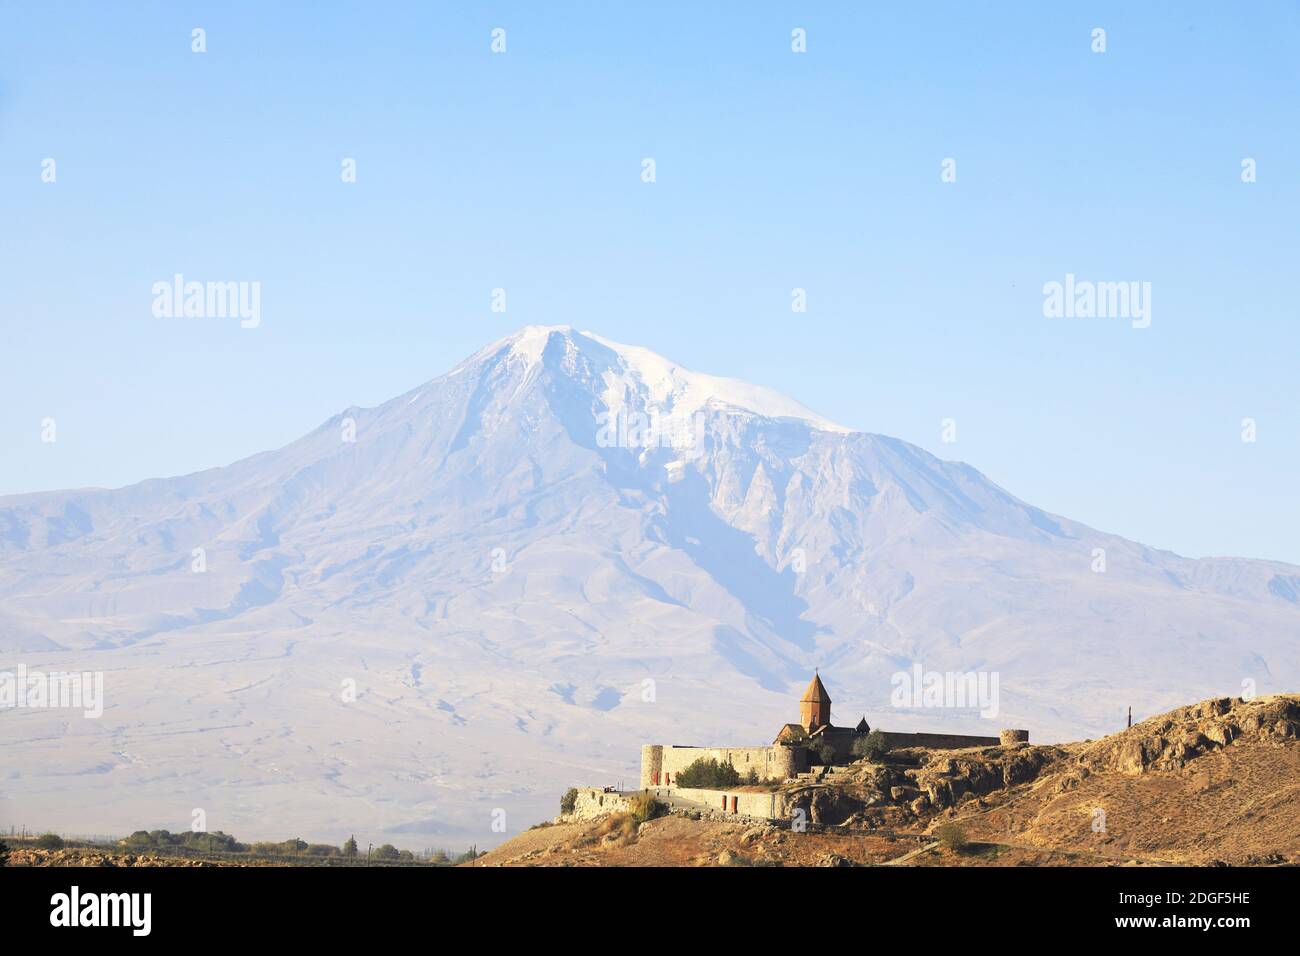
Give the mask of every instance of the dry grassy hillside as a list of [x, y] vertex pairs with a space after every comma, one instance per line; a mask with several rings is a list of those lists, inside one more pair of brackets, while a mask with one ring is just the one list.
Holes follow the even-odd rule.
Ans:
[[[819, 782], [783, 787], [792, 805], [803, 808], [814, 826], [802, 834], [779, 825], [683, 811], [638, 825], [623, 815], [587, 823], [564, 821], [530, 830], [483, 856], [475, 865], [1025, 865], [1300, 864], [1300, 696], [1280, 695], [1250, 700], [1221, 698], [1175, 710], [1103, 739], [1063, 745], [978, 748], [958, 751], [897, 750], [880, 763], [860, 762], [837, 770]], [[970, 843], [959, 848], [952, 839], [953, 825]]]
[[1135, 855], [1168, 862], [1202, 864], [1217, 862], [1237, 864], [1300, 863], [1300, 698], [1291, 695], [1247, 700], [1214, 699], [1150, 719], [1099, 741], [1068, 746], [1068, 757], [1032, 783], [1004, 793], [987, 811], [963, 815], [969, 833], [982, 840], [1012, 834], [1015, 842], [1033, 847], [1080, 848], [1103, 855]]

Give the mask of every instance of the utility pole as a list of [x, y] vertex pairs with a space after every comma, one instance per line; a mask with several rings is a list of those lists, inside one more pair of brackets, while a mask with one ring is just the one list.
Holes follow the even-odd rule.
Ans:
[[1127, 726], [1131, 729], [1132, 723], [1132, 710], [1131, 705], [1128, 708]]

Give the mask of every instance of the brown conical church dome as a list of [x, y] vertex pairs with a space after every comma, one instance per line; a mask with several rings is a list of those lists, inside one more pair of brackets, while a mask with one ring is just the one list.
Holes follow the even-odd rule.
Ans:
[[830, 723], [830, 711], [831, 699], [816, 672], [800, 702], [801, 724], [810, 732], [817, 728]]
[[814, 677], [808, 686], [800, 702], [810, 702], [830, 704], [831, 700], [828, 693], [820, 680], [819, 676], [815, 673]]

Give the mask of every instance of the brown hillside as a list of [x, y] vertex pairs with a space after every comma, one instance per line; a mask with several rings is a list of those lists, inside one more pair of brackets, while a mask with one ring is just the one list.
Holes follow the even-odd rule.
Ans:
[[[629, 818], [611, 817], [588, 823], [566, 821], [528, 831], [482, 857], [476, 865], [1023, 865], [1300, 864], [1300, 696], [1282, 695], [1250, 700], [1221, 698], [1172, 711], [1100, 740], [1052, 746], [1021, 745], [952, 751], [900, 750], [878, 763], [859, 762], [836, 769], [820, 781], [783, 786], [793, 806], [803, 808], [813, 825], [805, 834], [772, 824], [683, 809], [637, 827]], [[941, 825], [957, 821], [972, 845], [960, 851], [935, 845]]]

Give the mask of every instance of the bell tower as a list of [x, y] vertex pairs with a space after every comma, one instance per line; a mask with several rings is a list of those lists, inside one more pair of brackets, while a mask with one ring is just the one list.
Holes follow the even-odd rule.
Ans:
[[831, 699], [816, 672], [813, 678], [800, 701], [800, 708], [801, 724], [810, 732], [819, 727], [830, 723], [830, 711]]

